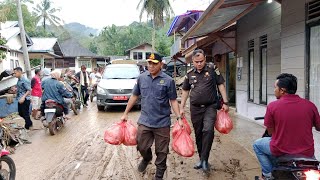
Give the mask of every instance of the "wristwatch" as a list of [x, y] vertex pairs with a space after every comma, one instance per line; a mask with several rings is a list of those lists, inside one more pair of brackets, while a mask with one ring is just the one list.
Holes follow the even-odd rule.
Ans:
[[222, 103], [226, 105], [229, 106], [229, 103], [227, 102], [224, 102]]

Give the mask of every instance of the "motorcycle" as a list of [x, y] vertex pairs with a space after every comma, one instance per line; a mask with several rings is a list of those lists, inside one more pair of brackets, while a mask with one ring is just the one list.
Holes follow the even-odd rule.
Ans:
[[101, 75], [95, 75], [96, 79], [92, 80], [92, 84], [90, 88], [89, 87], [90, 101], [93, 102], [93, 98], [97, 95], [97, 85], [100, 81], [101, 77], [102, 79]]
[[[277, 158], [275, 166], [272, 171], [272, 179], [279, 180], [319, 180], [320, 178], [320, 162], [315, 158], [306, 157], [302, 155], [284, 155]], [[269, 135], [267, 130], [266, 129], [262, 136], [263, 137], [271, 137], [271, 135]], [[264, 120], [264, 117], [256, 117], [255, 120]], [[258, 175], [254, 179], [259, 180], [259, 179]]]
[[74, 83], [70, 85], [72, 87], [73, 91], [72, 90], [73, 94], [75, 107], [78, 111], [81, 109], [82, 102], [81, 99], [81, 95], [79, 94], [81, 94], [79, 89], [80, 89], [79, 85], [76, 83]]
[[45, 118], [42, 122], [44, 126], [45, 127], [49, 129], [49, 133], [52, 135], [54, 135], [63, 127], [65, 123], [65, 119], [63, 116], [63, 106], [57, 103], [53, 100], [46, 100], [45, 103], [45, 108], [44, 112], [45, 114]]
[[[16, 175], [16, 169], [14, 161], [9, 157], [10, 152], [7, 150], [1, 145], [0, 146], [0, 180], [14, 180]], [[3, 138], [5, 134], [5, 129], [6, 127], [2, 125], [2, 123], [3, 119], [0, 119], [0, 125], [1, 123], [0, 132], [0, 136], [1, 144], [5, 144], [3, 142]]]

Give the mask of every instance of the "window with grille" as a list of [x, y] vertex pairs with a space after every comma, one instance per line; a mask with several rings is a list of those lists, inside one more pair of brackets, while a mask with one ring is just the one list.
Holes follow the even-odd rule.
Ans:
[[315, 0], [313, 1], [308, 3], [307, 6], [307, 23], [315, 22], [316, 21], [320, 20], [320, 2], [319, 0]]
[[254, 40], [250, 40], [248, 43], [248, 101], [252, 101], [253, 103], [254, 97]]
[[142, 52], [133, 52], [133, 59], [136, 60], [142, 60], [143, 58]]
[[267, 104], [267, 35], [265, 35], [260, 37], [260, 103], [263, 104]]

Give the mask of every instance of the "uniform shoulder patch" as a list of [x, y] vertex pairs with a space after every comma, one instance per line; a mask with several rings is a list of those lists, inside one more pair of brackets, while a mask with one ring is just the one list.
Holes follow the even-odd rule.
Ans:
[[219, 67], [215, 67], [215, 69], [214, 69], [216, 74], [219, 75], [221, 74], [218, 68]]
[[187, 74], [193, 71], [193, 69], [189, 69], [187, 72]]
[[215, 69], [215, 64], [211, 62], [210, 61], [207, 65], [209, 68], [214, 69]]

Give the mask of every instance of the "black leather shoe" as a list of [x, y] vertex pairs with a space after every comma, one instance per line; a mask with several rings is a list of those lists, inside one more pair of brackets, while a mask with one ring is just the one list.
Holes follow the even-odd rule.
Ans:
[[164, 172], [166, 171], [160, 170], [157, 169], [156, 172], [154, 179], [155, 180], [163, 180]]
[[194, 169], [201, 169], [202, 167], [202, 161], [199, 161], [196, 165], [195, 163]]
[[142, 160], [138, 166], [138, 171], [140, 172], [144, 172], [146, 169], [149, 163], [149, 161]]
[[210, 171], [208, 161], [202, 161], [202, 170], [205, 172], [209, 172]]

